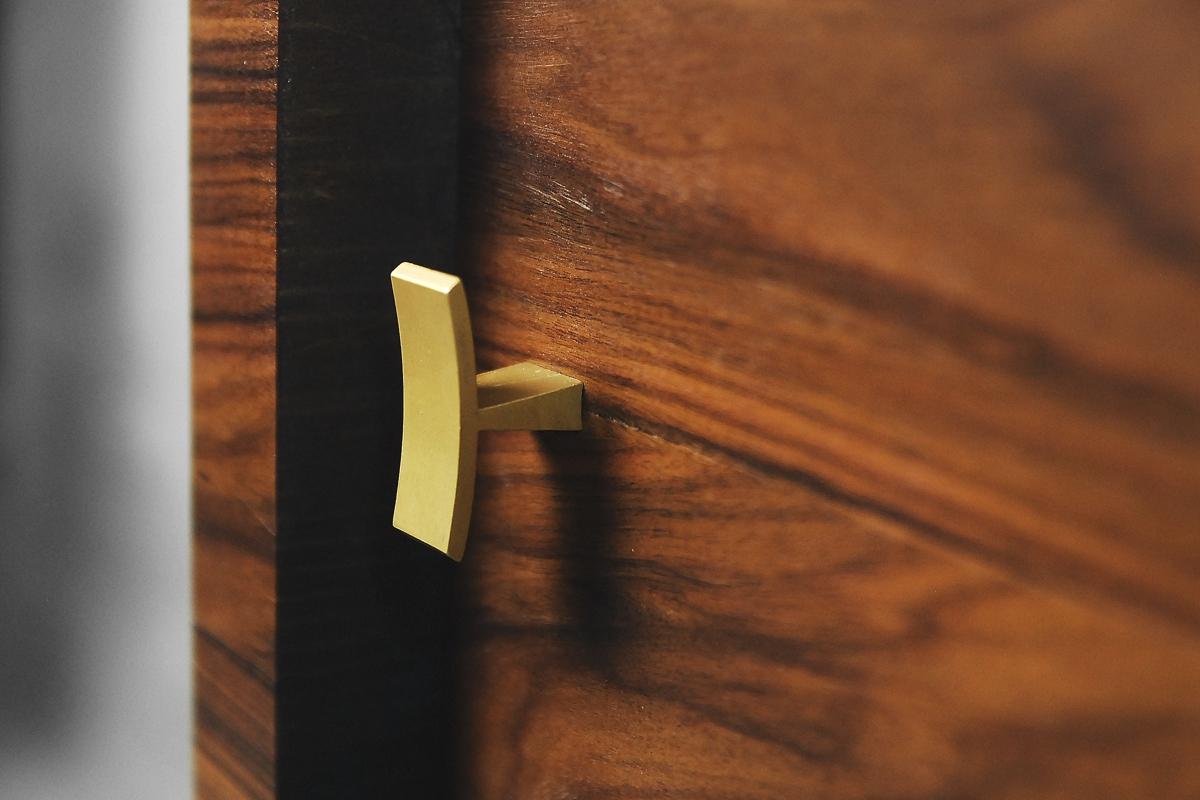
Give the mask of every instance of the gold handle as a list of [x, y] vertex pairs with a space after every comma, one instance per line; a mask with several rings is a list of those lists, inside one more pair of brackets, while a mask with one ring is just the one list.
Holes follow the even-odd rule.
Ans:
[[476, 471], [477, 434], [481, 430], [581, 430], [582, 382], [529, 361], [476, 375], [474, 350], [465, 292], [458, 277], [404, 262], [392, 272], [391, 277], [402, 349], [404, 408], [401, 458], [393, 526], [458, 560], [462, 559], [469, 526]]

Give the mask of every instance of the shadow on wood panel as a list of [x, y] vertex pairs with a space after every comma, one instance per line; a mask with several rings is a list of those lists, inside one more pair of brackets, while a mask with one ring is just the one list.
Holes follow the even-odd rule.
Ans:
[[610, 469], [612, 444], [586, 429], [577, 435], [548, 432], [538, 434], [538, 442], [545, 457], [557, 504], [557, 522], [560, 552], [563, 567], [561, 585], [563, 606], [580, 646], [577, 653], [587, 666], [609, 677], [615, 676], [622, 640], [632, 635], [635, 617], [627, 596], [622, 591], [619, 569], [620, 559], [618, 539], [621, 523], [616, 480]]

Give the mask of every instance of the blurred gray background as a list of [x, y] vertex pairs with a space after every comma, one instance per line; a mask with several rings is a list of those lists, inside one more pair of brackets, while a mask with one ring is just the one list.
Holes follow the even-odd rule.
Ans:
[[0, 798], [182, 798], [190, 795], [190, 697], [188, 489], [187, 70], [187, 4], [181, 0], [0, 0]]

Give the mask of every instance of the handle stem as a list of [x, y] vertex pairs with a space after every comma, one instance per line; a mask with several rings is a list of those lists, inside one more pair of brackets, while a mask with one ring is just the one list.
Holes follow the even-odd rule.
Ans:
[[479, 430], [581, 430], [581, 405], [583, 384], [578, 380], [530, 362], [525, 362], [479, 374], [477, 378]]

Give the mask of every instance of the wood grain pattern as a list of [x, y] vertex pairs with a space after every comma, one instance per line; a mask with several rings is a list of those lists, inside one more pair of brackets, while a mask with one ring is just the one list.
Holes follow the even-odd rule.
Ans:
[[237, 4], [225, 0], [192, 0], [192, 159], [194, 478], [194, 603], [195, 749], [197, 794], [206, 798], [273, 798], [275, 785], [275, 320], [276, 193], [275, 188], [277, 4], [270, 0]]
[[463, 567], [464, 797], [1192, 797], [1200, 790], [1200, 229], [1193, 211], [1200, 206], [1200, 14], [1186, 2], [902, 4], [678, 2], [593, 4], [472, 2], [464, 24], [467, 199], [465, 273], [482, 368], [533, 357], [586, 380], [589, 430], [583, 441], [505, 433], [484, 439], [474, 528]]

